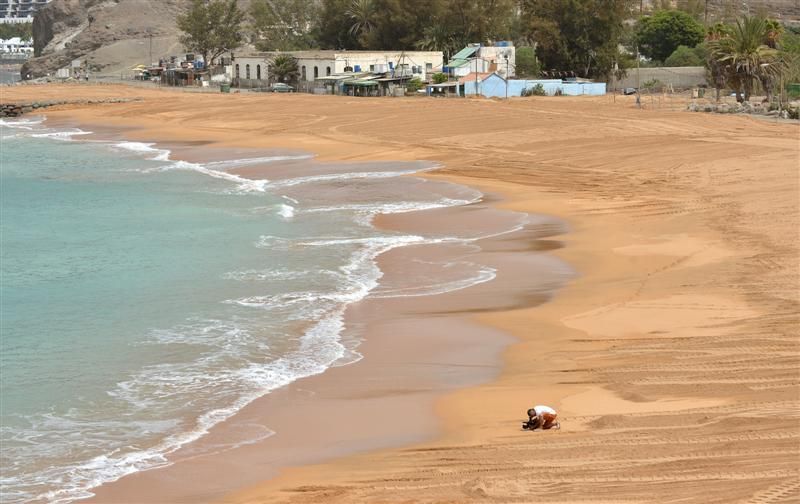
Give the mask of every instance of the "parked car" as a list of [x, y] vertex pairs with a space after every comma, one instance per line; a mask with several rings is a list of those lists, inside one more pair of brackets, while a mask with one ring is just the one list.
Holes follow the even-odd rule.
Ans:
[[637, 93], [637, 89], [632, 87], [628, 87], [623, 89], [623, 94], [626, 95], [632, 95]]
[[285, 83], [275, 83], [271, 85], [270, 90], [277, 93], [287, 93], [294, 92], [295, 88]]

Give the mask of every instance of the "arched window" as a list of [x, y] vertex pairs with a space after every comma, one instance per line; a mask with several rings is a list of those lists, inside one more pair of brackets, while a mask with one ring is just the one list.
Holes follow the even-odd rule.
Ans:
[[332, 68], [328, 67], [326, 69], [326, 76], [330, 76], [331, 74], [331, 69]]
[[240, 66], [241, 65], [237, 64], [235, 66], [235, 77], [238, 78], [240, 77]]
[[307, 80], [307, 77], [306, 66], [302, 66], [301, 69], [301, 77], [303, 81]]
[[246, 64], [246, 76], [245, 78], [249, 80], [250, 78], [250, 65], [248, 64]]
[[319, 76], [319, 70], [317, 66], [315, 66], [314, 69], [314, 79], [317, 79]]
[[256, 78], [257, 80], [261, 80], [261, 65], [259, 64], [256, 69]]

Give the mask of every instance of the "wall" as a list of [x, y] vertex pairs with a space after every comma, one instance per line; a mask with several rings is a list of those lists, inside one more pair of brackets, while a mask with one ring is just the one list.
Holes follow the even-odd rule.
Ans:
[[[508, 81], [508, 97], [519, 97], [524, 89], [531, 88], [538, 84], [542, 84], [547, 95], [553, 96], [560, 89], [563, 95], [573, 96], [588, 95], [597, 96], [606, 94], [606, 83], [597, 83], [565, 82], [555, 79], [528, 80], [512, 79]], [[505, 98], [506, 94], [506, 81], [497, 75], [492, 75], [479, 84], [479, 88], [481, 96]], [[475, 95], [475, 82], [466, 82], [464, 86], [465, 95]]]
[[236, 65], [239, 65], [239, 78], [243, 81], [247, 80], [246, 73], [246, 65], [250, 64], [250, 81], [257, 81], [257, 65], [261, 66], [261, 80], [264, 84], [269, 80], [268, 61], [263, 57], [241, 57], [237, 56], [234, 61], [231, 69], [233, 78], [236, 78]]
[[[680, 89], [691, 88], [706, 84], [706, 71], [705, 67], [660, 67], [658, 68], [641, 68], [639, 71], [639, 81], [641, 85], [649, 81], [656, 79], [667, 85], [671, 84], [673, 88]], [[636, 68], [628, 69], [628, 74], [625, 78], [615, 82], [609, 83], [609, 87], [613, 89], [620, 89], [628, 87], [637, 87], [637, 72]]]
[[[300, 71], [300, 76], [299, 80], [302, 82], [311, 83], [315, 81], [314, 70], [315, 66], [318, 70], [318, 77], [322, 77], [326, 76], [327, 69], [330, 68], [331, 73], [337, 73], [337, 61], [335, 61], [334, 57], [326, 58], [318, 58], [298, 57], [298, 67]], [[303, 76], [303, 68], [305, 65], [305, 79]], [[344, 61], [340, 66], [343, 72], [344, 65]]]
[[[430, 74], [442, 71], [443, 63], [443, 53], [439, 51], [406, 51], [366, 52], [362, 51], [346, 52], [336, 52], [336, 73], [342, 73], [346, 64], [352, 67], [359, 65], [362, 71], [369, 71], [371, 65], [387, 65], [391, 62], [393, 66], [397, 68], [398, 62], [408, 65], [409, 69], [415, 66], [420, 67], [421, 72], [414, 75], [422, 80], [428, 80]], [[427, 64], [431, 65], [431, 69], [427, 71]]]

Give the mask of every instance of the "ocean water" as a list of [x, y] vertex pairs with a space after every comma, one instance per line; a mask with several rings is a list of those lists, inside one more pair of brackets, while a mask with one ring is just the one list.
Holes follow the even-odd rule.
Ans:
[[[463, 261], [442, 265], [440, 282], [425, 278], [425, 290], [414, 291], [414, 280], [405, 285], [381, 285], [376, 256], [397, 246], [474, 241], [477, 236], [411, 235], [379, 231], [370, 224], [375, 213], [464, 205], [479, 200], [482, 194], [469, 188], [399, 176], [431, 168], [423, 163], [383, 163], [325, 166], [302, 154], [257, 153], [249, 157], [190, 162], [173, 160], [171, 152], [153, 144], [98, 140], [82, 130], [52, 130], [39, 118], [2, 121], [0, 161], [0, 396], [2, 403], [0, 425], [1, 502], [66, 502], [90, 496], [92, 488], [131, 473], [169, 465], [169, 454], [198, 438], [256, 398], [297, 379], [358, 360], [358, 337], [343, 326], [345, 307], [369, 295], [417, 296], [464, 288], [494, 278], [492, 269]], [[269, 179], [247, 180], [230, 170], [263, 166]], [[510, 214], [506, 227], [512, 231], [524, 222], [524, 217]], [[252, 432], [243, 442], [254, 442], [274, 433]]]

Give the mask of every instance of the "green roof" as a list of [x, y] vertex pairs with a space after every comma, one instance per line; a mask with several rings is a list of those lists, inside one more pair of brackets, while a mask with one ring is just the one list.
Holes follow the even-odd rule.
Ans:
[[468, 64], [469, 62], [468, 60], [464, 59], [458, 59], [454, 58], [449, 61], [446, 66], [450, 68], [457, 68], [462, 67]]
[[472, 57], [478, 50], [480, 46], [468, 46], [463, 49], [456, 54], [451, 58], [451, 62], [456, 59], [466, 59]]

